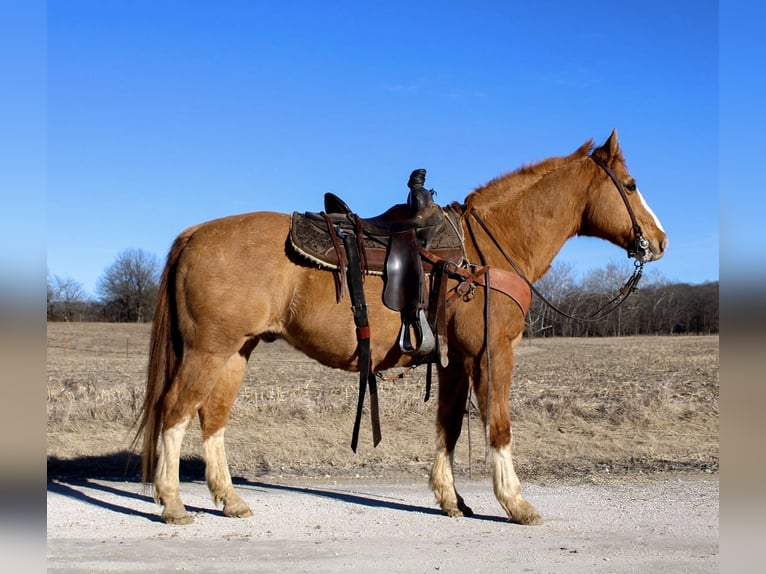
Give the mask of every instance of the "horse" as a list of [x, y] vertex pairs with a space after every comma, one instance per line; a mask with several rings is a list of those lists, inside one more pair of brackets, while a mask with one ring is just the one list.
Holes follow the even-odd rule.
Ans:
[[[217, 219], [187, 228], [173, 242], [161, 277], [151, 336], [146, 391], [134, 444], [142, 446], [142, 482], [154, 484], [154, 495], [165, 523], [186, 524], [193, 522], [179, 495], [179, 458], [185, 432], [196, 414], [201, 424], [206, 481], [214, 501], [229, 517], [249, 517], [253, 512], [233, 487], [225, 452], [224, 432], [250, 356], [260, 341], [283, 340], [324, 365], [352, 372], [359, 368], [353, 313], [338, 303], [333, 274], [297, 258], [288, 247], [290, 215], [273, 212], [254, 212]], [[531, 283], [541, 278], [564, 243], [575, 235], [595, 236], [629, 250], [638, 241], [636, 259], [646, 263], [661, 258], [667, 247], [667, 235], [628, 173], [615, 129], [601, 147], [589, 140], [569, 155], [544, 159], [492, 180], [468, 194], [463, 202], [449, 205], [461, 215], [467, 261], [480, 261], [491, 268], [510, 269], [509, 262]], [[510, 521], [521, 524], [542, 524], [540, 513], [523, 496], [513, 462], [510, 399], [513, 350], [521, 341], [525, 325], [524, 311], [509, 297], [494, 295], [489, 298], [490, 329], [486, 330], [485, 289], [477, 288], [471, 301], [459, 300], [446, 310], [448, 348], [446, 365], [436, 364], [438, 380], [437, 441], [429, 484], [444, 515], [469, 516], [473, 513], [456, 490], [453, 472], [453, 453], [461, 432], [467, 398], [473, 390], [487, 433], [494, 493]], [[376, 372], [415, 364], [416, 358], [403, 353], [396, 343], [401, 317], [381, 303], [383, 279], [371, 274], [365, 278], [364, 287], [372, 333], [370, 342], [372, 367]]]

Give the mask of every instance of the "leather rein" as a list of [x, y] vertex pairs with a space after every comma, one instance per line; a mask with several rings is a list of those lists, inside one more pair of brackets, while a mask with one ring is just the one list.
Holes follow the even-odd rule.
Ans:
[[[471, 209], [469, 213], [479, 224], [483, 230], [513, 269], [527, 284], [533, 293], [554, 311], [569, 319], [582, 322], [590, 322], [600, 320], [617, 309], [635, 291], [642, 276], [644, 263], [640, 257], [644, 255], [649, 247], [648, 241], [643, 237], [643, 233], [628, 199], [626, 191], [614, 172], [599, 158], [592, 155], [590, 157], [611, 179], [618, 191], [626, 207], [631, 220], [634, 237], [633, 241], [627, 248], [628, 258], [635, 258], [633, 273], [619, 290], [617, 295], [587, 317], [575, 317], [565, 312], [551, 302], [538, 290], [506, 252], [484, 221], [475, 210]], [[480, 252], [480, 258], [484, 259]]]

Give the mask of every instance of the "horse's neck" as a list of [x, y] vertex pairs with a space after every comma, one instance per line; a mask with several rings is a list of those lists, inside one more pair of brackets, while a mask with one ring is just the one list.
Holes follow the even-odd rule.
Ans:
[[[585, 206], [584, 194], [572, 188], [572, 178], [567, 178], [562, 172], [552, 176], [545, 177], [530, 187], [509, 192], [506, 200], [502, 202], [493, 202], [492, 206], [483, 209], [479, 203], [475, 208], [504, 250], [530, 281], [537, 281], [548, 269], [554, 258], [568, 239], [577, 233]], [[479, 225], [475, 221], [470, 223], [478, 247], [489, 265], [509, 269], [509, 264]], [[471, 245], [475, 250], [477, 245]]]

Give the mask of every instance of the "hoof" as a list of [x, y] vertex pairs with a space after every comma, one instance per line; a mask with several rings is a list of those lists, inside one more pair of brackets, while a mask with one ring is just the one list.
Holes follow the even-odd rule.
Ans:
[[168, 524], [181, 525], [185, 525], [192, 524], [194, 521], [193, 517], [188, 513], [176, 514], [164, 512], [161, 517], [163, 521]]
[[253, 516], [253, 512], [248, 506], [243, 504], [244, 505], [228, 505], [224, 506], [223, 510], [223, 514], [228, 517], [239, 518], [245, 518]]
[[540, 525], [544, 523], [543, 519], [530, 503], [524, 502], [525, 503], [511, 515], [509, 517], [509, 521], [515, 523], [522, 525]]
[[542, 525], [545, 521], [538, 515], [534, 515], [536, 516], [523, 517], [519, 519], [513, 518], [509, 518], [509, 522], [515, 523], [521, 525], [533, 526]]
[[228, 517], [241, 518], [251, 517], [253, 513], [249, 507], [239, 495], [231, 489], [224, 498], [218, 499], [223, 502], [223, 514]]

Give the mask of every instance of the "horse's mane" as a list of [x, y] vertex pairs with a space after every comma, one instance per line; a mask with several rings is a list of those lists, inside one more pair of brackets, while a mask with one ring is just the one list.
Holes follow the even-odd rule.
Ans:
[[564, 165], [581, 159], [588, 156], [595, 146], [594, 140], [588, 140], [574, 152], [568, 156], [552, 157], [535, 163], [527, 164], [513, 171], [497, 177], [470, 193], [465, 199], [465, 208], [469, 209], [473, 207], [488, 207], [497, 202], [504, 202], [508, 200], [510, 195], [518, 192], [531, 186], [547, 174], [558, 169]]

